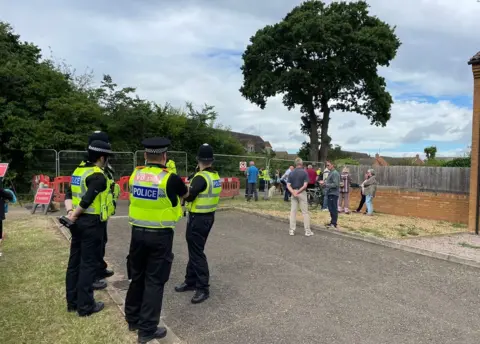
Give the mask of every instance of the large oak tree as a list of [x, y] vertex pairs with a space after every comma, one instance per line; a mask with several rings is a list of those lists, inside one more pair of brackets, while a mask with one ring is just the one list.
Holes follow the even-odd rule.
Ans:
[[314, 161], [318, 159], [319, 140], [321, 142], [320, 161], [326, 161], [330, 139], [328, 132], [331, 115], [333, 111], [353, 112], [366, 116], [372, 124], [385, 126], [390, 117], [390, 111], [393, 100], [387, 91], [384, 78], [378, 75], [378, 66], [387, 66], [395, 56], [400, 45], [395, 29], [375, 16], [370, 15], [366, 1], [350, 2], [334, 2], [329, 5], [317, 0], [312, 0], [295, 7], [282, 21], [274, 25], [268, 25], [256, 32], [243, 55], [243, 64], [242, 69], [244, 81], [240, 91], [245, 98], [264, 109], [268, 98], [281, 94], [284, 105], [290, 110], [298, 105], [302, 114], [302, 131], [310, 137], [310, 159]]

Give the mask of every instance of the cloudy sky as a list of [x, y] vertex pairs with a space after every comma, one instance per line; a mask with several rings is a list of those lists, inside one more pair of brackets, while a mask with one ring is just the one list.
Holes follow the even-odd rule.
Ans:
[[[110, 74], [119, 85], [136, 86], [140, 96], [162, 103], [181, 105], [187, 100], [199, 106], [205, 103], [215, 105], [220, 114], [220, 122], [236, 131], [259, 135], [271, 142], [275, 150], [297, 151], [305, 137], [299, 132], [300, 115], [298, 111], [287, 111], [278, 99], [272, 99], [263, 111], [243, 99], [238, 90], [242, 84], [241, 56], [251, 36], [264, 25], [276, 22], [301, 1], [297, 0], [109, 0], [66, 1], [62, 0], [24, 0], [20, 1], [0, 0], [0, 19], [11, 23], [24, 40], [32, 41], [44, 49], [47, 58], [51, 47], [56, 58], [64, 59], [78, 70], [93, 69], [98, 82], [103, 74]], [[435, 144], [442, 156], [463, 155], [471, 140], [472, 89], [472, 72], [466, 61], [480, 49], [480, 2], [473, 0], [370, 0], [371, 12], [393, 25], [397, 25], [397, 33], [403, 43], [396, 58], [390, 67], [381, 71], [395, 100], [391, 120], [385, 128], [371, 127], [366, 119], [359, 115], [335, 113], [330, 125], [333, 142], [349, 150], [395, 156], [405, 156], [423, 152], [424, 147]]]

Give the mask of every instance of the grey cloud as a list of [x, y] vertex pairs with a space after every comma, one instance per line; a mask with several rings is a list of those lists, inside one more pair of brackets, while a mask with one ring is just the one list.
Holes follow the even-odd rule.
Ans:
[[427, 139], [431, 135], [441, 135], [446, 133], [449, 129], [445, 123], [438, 122], [434, 122], [433, 124], [426, 126], [420, 126], [415, 128], [411, 130], [403, 137], [402, 142], [405, 143], [415, 143]]
[[350, 138], [346, 141], [346, 144], [358, 144], [362, 142], [365, 139], [359, 136], [355, 136]]
[[339, 130], [345, 129], [352, 128], [356, 126], [356, 122], [354, 120], [350, 120], [352, 121], [349, 121], [343, 124], [338, 127]]

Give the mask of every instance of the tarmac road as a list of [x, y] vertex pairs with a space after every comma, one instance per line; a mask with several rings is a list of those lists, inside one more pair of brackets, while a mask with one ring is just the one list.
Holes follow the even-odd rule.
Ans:
[[[399, 344], [448, 343], [477, 344], [480, 340], [479, 322], [480, 312], [480, 270], [322, 232], [316, 232], [314, 237], [303, 237], [300, 227], [295, 237], [290, 237], [285, 224], [256, 216], [233, 212], [219, 212], [206, 249], [211, 271], [211, 298], [201, 305], [190, 304], [191, 292], [180, 294], [173, 291], [174, 285], [183, 280], [188, 257], [185, 239], [185, 221], [177, 226], [174, 247], [175, 259], [170, 280], [166, 286], [164, 301], [164, 321], [181, 339], [190, 344], [295, 344], [311, 343], [340, 344]], [[107, 258], [119, 274], [125, 274], [125, 258], [129, 248], [130, 232], [126, 217], [126, 207], [120, 206], [117, 218], [110, 219]]]

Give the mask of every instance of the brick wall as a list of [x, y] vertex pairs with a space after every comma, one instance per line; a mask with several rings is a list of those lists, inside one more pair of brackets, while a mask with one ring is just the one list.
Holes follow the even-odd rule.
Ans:
[[[428, 192], [410, 191], [388, 188], [378, 188], [376, 196], [374, 199], [374, 210], [383, 213], [402, 216], [408, 216], [438, 220], [442, 220], [457, 223], [468, 224], [469, 206], [469, 195], [463, 194], [438, 193]], [[359, 203], [360, 199], [360, 189], [354, 189], [351, 194], [351, 209], [355, 210]]]

